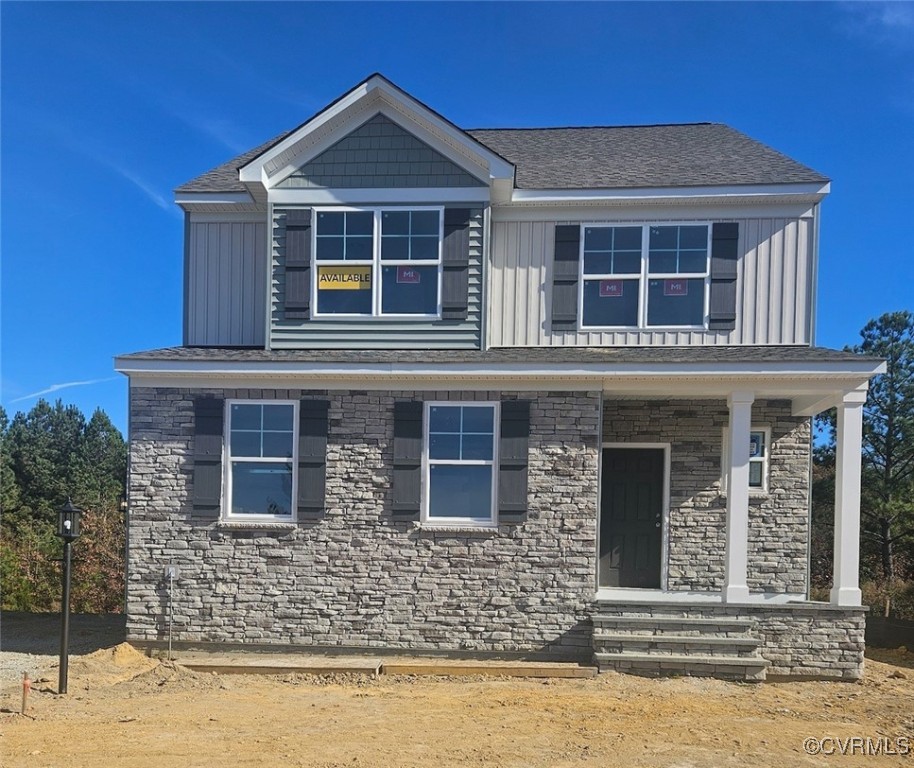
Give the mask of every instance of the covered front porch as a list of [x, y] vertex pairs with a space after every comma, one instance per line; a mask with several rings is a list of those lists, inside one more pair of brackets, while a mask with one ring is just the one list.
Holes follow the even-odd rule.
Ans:
[[853, 388], [831, 390], [832, 382], [771, 382], [747, 375], [730, 387], [722, 380], [642, 382], [634, 390], [610, 378], [604, 381], [599, 500], [597, 600], [716, 604], [782, 604], [808, 601], [809, 589], [811, 418], [820, 410], [837, 407], [834, 574], [830, 603], [836, 606], [859, 606], [858, 567], [862, 410], [866, 395], [866, 380], [853, 382]]

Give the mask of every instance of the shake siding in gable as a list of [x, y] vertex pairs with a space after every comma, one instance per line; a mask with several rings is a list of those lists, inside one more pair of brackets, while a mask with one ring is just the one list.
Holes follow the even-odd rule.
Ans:
[[192, 346], [262, 346], [264, 342], [267, 249], [265, 221], [200, 222], [191, 221], [188, 245], [186, 327], [186, 344]]
[[731, 331], [620, 331], [552, 332], [550, 319], [552, 268], [556, 224], [575, 223], [566, 221], [542, 222], [538, 221], [494, 222], [492, 228], [491, 287], [489, 303], [488, 344], [493, 347], [533, 346], [604, 346], [782, 344], [809, 344], [813, 233], [814, 220], [810, 218], [739, 218], [739, 249], [736, 328]]
[[466, 320], [457, 321], [403, 320], [386, 320], [382, 318], [313, 320], [285, 319], [283, 310], [285, 299], [285, 212], [281, 209], [274, 209], [272, 225], [272, 263], [270, 348], [275, 349], [306, 348], [361, 349], [382, 348], [395, 349], [428, 348], [477, 349], [481, 344], [483, 273], [483, 209], [472, 208], [470, 219], [469, 244], [470, 259], [469, 270], [468, 311]]

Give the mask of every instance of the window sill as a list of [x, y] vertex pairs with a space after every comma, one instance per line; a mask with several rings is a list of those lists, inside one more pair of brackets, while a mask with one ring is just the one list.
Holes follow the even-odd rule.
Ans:
[[414, 524], [414, 528], [421, 530], [434, 532], [455, 533], [481, 533], [492, 534], [498, 532], [498, 524], [458, 524], [451, 524], [431, 522], [419, 522]]
[[[761, 490], [749, 490], [749, 497], [750, 501], [757, 500], [767, 500], [770, 496], [770, 492]], [[725, 501], [727, 498], [727, 493], [723, 491], [719, 493], [719, 497]]]
[[298, 529], [298, 524], [294, 522], [264, 521], [248, 520], [243, 521], [237, 520], [226, 521], [222, 520], [216, 523], [217, 529], [236, 530], [261, 530], [292, 531]]

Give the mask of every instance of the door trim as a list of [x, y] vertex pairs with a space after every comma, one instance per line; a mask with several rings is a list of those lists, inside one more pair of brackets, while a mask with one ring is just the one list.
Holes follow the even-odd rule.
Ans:
[[595, 588], [599, 591], [600, 532], [602, 519], [602, 492], [603, 450], [608, 449], [644, 449], [663, 450], [664, 454], [663, 486], [662, 490], [661, 541], [661, 560], [660, 589], [655, 591], [666, 592], [668, 588], [669, 523], [670, 501], [671, 443], [633, 442], [602, 442], [600, 450], [598, 478], [598, 494], [597, 507], [598, 513], [596, 531], [596, 551]]

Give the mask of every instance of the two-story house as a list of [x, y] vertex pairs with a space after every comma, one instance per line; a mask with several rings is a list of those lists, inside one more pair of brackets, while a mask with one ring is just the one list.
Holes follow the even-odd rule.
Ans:
[[[185, 215], [184, 345], [117, 357], [130, 386], [128, 637], [137, 643], [161, 643], [166, 629], [164, 566], [179, 566], [173, 597], [177, 641], [582, 659], [614, 669], [763, 679], [767, 673], [855, 677], [862, 671], [864, 618], [858, 582], [861, 417], [868, 379], [881, 371], [881, 362], [814, 346], [819, 205], [830, 189], [828, 178], [726, 126], [711, 124], [535, 129], [463, 130], [379, 75], [373, 75], [298, 127], [176, 189]], [[836, 405], [838, 416], [834, 586], [829, 603], [809, 602], [811, 416]]]

